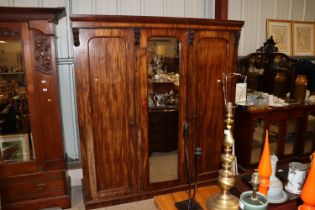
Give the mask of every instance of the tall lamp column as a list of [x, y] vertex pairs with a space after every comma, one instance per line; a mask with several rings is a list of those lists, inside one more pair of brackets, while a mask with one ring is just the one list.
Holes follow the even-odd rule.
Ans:
[[233, 107], [231, 102], [227, 102], [227, 111], [225, 123], [226, 123], [226, 128], [224, 132], [224, 152], [221, 156], [222, 165], [222, 169], [219, 171], [218, 184], [221, 189], [220, 193], [215, 195], [208, 198], [206, 204], [208, 209], [215, 210], [239, 210], [239, 199], [229, 193], [229, 190], [233, 187], [235, 183], [235, 179], [232, 170], [232, 164], [235, 158], [235, 157], [232, 153], [232, 146], [234, 142], [234, 138], [233, 138], [231, 129], [233, 122], [233, 113], [232, 111]]

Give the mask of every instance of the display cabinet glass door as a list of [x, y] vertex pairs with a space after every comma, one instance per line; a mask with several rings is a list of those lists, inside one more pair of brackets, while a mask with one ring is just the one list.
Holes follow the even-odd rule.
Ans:
[[273, 154], [278, 155], [277, 152], [279, 143], [280, 127], [280, 123], [278, 122], [270, 122], [269, 125], [268, 133], [269, 135], [269, 140], [270, 152], [271, 156]]
[[30, 118], [28, 104], [28, 98], [26, 88], [26, 84], [24, 67], [22, 50], [23, 48], [21, 40], [6, 39], [0, 37], [0, 141], [1, 155], [0, 163], [15, 163], [17, 162], [34, 160], [34, 152], [30, 127]]
[[264, 141], [265, 132], [264, 130], [265, 126], [265, 122], [264, 119], [260, 118], [256, 118], [255, 121], [253, 133], [252, 149], [251, 151], [250, 162], [251, 164], [255, 164], [259, 162], [260, 158], [260, 154], [261, 154]]
[[304, 138], [303, 153], [304, 154], [309, 154], [314, 150], [315, 144], [314, 146], [315, 136], [315, 113], [313, 112], [312, 112], [308, 114], [307, 119], [306, 129], [303, 134]]
[[293, 155], [294, 153], [295, 143], [297, 138], [297, 134], [298, 124], [302, 124], [300, 123], [299, 123], [298, 119], [291, 119], [293, 120], [288, 120], [286, 123], [286, 132], [284, 140], [284, 155]]

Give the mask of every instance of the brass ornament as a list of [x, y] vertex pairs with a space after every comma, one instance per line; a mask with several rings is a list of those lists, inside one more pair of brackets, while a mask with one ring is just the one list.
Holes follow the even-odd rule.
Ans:
[[239, 199], [233, 195], [228, 192], [235, 184], [235, 179], [234, 175], [232, 171], [232, 165], [235, 157], [232, 153], [232, 147], [234, 140], [231, 129], [233, 122], [232, 104], [230, 101], [227, 105], [227, 111], [225, 123], [226, 123], [226, 129], [224, 132], [224, 141], [223, 143], [224, 147], [224, 151], [221, 157], [222, 165], [222, 169], [219, 171], [218, 184], [221, 189], [220, 193], [215, 195], [208, 198], [206, 203], [207, 209], [216, 210], [239, 210]]

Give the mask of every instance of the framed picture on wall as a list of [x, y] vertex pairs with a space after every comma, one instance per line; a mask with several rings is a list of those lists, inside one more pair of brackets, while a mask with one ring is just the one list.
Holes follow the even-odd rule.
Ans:
[[26, 134], [18, 134], [16, 135], [6, 135], [0, 136], [0, 144], [2, 159], [3, 162], [26, 161], [30, 159], [29, 143], [28, 140], [28, 135]]
[[291, 34], [291, 21], [282, 20], [268, 19], [267, 20], [267, 30], [266, 28], [267, 35], [267, 39], [269, 39], [272, 35], [273, 37], [273, 38], [276, 43], [276, 47], [277, 47], [279, 52], [284, 53], [288, 55], [292, 55], [292, 51]]
[[314, 23], [312, 22], [308, 22], [294, 21], [292, 22], [293, 40], [293, 55], [306, 56], [310, 55], [314, 55]]

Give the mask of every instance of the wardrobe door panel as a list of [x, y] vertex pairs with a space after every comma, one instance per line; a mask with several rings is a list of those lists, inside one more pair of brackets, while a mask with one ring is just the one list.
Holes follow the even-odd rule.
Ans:
[[31, 127], [33, 132], [32, 134], [36, 143], [37, 140], [45, 142], [42, 144], [37, 144], [37, 154], [34, 154], [41, 160], [45, 170], [53, 170], [65, 168], [64, 155], [64, 151], [62, 146], [62, 134], [59, 95], [57, 76], [57, 68], [55, 63], [56, 57], [56, 53], [54, 43], [54, 23], [47, 21], [29, 21], [30, 29], [31, 51], [31, 56], [35, 58], [32, 63], [32, 72], [26, 72], [27, 79], [30, 84], [28, 87], [28, 91], [33, 95], [29, 97], [30, 109], [31, 115], [35, 116], [40, 113], [41, 117], [31, 117]]
[[200, 169], [201, 177], [207, 178], [216, 176], [216, 173], [220, 167], [220, 155], [222, 151], [224, 120], [224, 101], [222, 89], [222, 84], [219, 82], [222, 78], [223, 73], [228, 74], [228, 71], [231, 71], [231, 64], [233, 60], [233, 52], [229, 49], [233, 49], [232, 43], [228, 33], [220, 32], [201, 32], [195, 34], [195, 39], [193, 45], [193, 59], [196, 73], [196, 78], [192, 84], [195, 88], [196, 100], [191, 102], [191, 107], [195, 117], [194, 124], [197, 131], [194, 135], [196, 146], [202, 148], [203, 153], [200, 164]]
[[91, 86], [91, 96], [93, 101], [92, 106], [92, 123], [94, 130], [93, 134], [94, 152], [96, 157], [103, 157], [103, 161], [95, 161], [95, 165], [98, 191], [110, 188], [123, 188], [128, 186], [128, 152], [128, 138], [129, 134], [128, 125], [128, 90], [126, 67], [126, 58], [122, 56], [126, 54], [125, 47], [126, 43], [122, 39], [113, 37], [105, 38], [93, 38], [89, 43], [89, 53], [90, 75], [92, 79]]
[[[92, 30], [88, 33], [81, 33], [85, 39], [82, 44], [87, 50], [86, 56], [87, 68], [81, 68], [76, 72], [77, 84], [77, 93], [79, 104], [78, 108], [80, 127], [83, 123], [92, 129], [81, 133], [81, 140], [82, 152], [86, 157], [90, 169], [94, 169], [88, 171], [90, 177], [84, 181], [90, 190], [89, 195], [94, 198], [103, 198], [117, 196], [133, 192], [136, 188], [136, 173], [135, 168], [137, 160], [135, 145], [135, 130], [134, 101], [133, 97], [134, 91], [133, 54], [133, 42], [129, 40], [134, 35], [127, 30], [107, 30]], [[89, 102], [79, 98], [87, 93]]]

